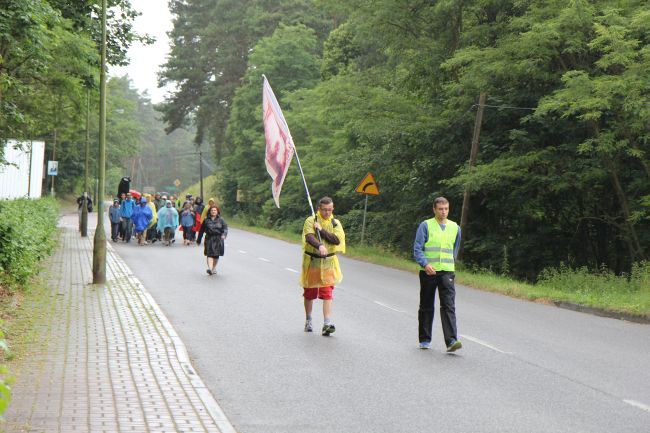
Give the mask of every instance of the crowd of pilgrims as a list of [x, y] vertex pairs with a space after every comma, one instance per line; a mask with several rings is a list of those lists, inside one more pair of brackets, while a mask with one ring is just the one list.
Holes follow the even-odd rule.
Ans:
[[152, 197], [150, 193], [135, 197], [130, 193], [122, 192], [119, 197], [115, 198], [108, 212], [111, 228], [111, 237], [113, 242], [123, 241], [129, 243], [132, 237], [136, 238], [139, 246], [162, 241], [163, 245], [170, 246], [175, 242], [175, 232], [178, 227], [183, 231], [183, 245], [190, 245], [196, 242], [197, 236], [201, 229], [202, 223], [208, 215], [210, 208], [214, 207], [220, 212], [215, 200], [211, 198], [206, 205], [201, 198], [187, 194], [184, 200], [175, 197], [157, 193]]

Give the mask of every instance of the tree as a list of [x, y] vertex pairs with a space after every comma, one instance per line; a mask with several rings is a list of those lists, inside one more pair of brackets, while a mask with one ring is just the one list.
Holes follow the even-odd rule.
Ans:
[[288, 25], [302, 23], [316, 30], [319, 37], [324, 38], [328, 30], [328, 25], [324, 17], [315, 9], [312, 0], [220, 0], [216, 1], [198, 0], [181, 1], [172, 0], [169, 5], [174, 16], [174, 28], [170, 34], [171, 46], [169, 60], [164, 66], [160, 76], [160, 85], [175, 84], [177, 89], [160, 107], [168, 133], [190, 122], [196, 126], [195, 144], [198, 145], [206, 140], [214, 146], [217, 157], [221, 157], [227, 124], [235, 91], [241, 84], [241, 80], [246, 72], [248, 57], [252, 48], [260, 38], [270, 35], [280, 22]]
[[281, 102], [283, 94], [300, 89], [312, 87], [319, 80], [320, 61], [318, 54], [318, 42], [314, 31], [303, 25], [288, 26], [280, 25], [272, 35], [260, 40], [251, 51], [248, 68], [243, 80], [245, 84], [238, 89], [234, 98], [226, 136], [227, 142], [227, 155], [224, 159], [225, 176], [224, 181], [229, 186], [225, 192], [227, 202], [234, 206], [237, 190], [249, 191], [256, 197], [260, 197], [268, 189], [264, 164], [265, 141], [262, 125], [261, 99], [262, 75], [266, 74], [274, 85], [274, 91]]

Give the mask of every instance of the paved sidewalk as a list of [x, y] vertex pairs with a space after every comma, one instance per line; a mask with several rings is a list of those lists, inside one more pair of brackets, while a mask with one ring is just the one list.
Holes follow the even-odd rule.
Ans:
[[109, 244], [107, 248], [107, 282], [105, 286], [92, 286], [92, 233], [86, 238], [81, 238], [77, 230], [77, 214], [63, 216], [60, 223], [63, 228], [60, 247], [47, 264], [53, 294], [51, 307], [39, 330], [40, 342], [22, 363], [13, 390], [12, 403], [6, 415], [7, 422], [0, 428], [8, 432], [108, 433], [129, 432], [212, 432], [231, 433], [235, 431], [202, 381], [192, 367], [184, 345], [153, 299]]

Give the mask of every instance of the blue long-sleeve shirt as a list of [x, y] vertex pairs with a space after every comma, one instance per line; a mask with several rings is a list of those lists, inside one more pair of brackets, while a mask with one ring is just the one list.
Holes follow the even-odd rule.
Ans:
[[[424, 253], [424, 246], [428, 240], [428, 235], [429, 235], [427, 222], [423, 221], [418, 227], [414, 243], [414, 257], [416, 261], [420, 266], [425, 267], [428, 263]], [[457, 235], [455, 240], [453, 256], [456, 260], [459, 251], [461, 236], [461, 231], [459, 225]], [[443, 232], [446, 228], [446, 224], [439, 224]]]
[[132, 200], [127, 199], [122, 201], [121, 208], [121, 216], [125, 218], [131, 218], [135, 204], [136, 203]]

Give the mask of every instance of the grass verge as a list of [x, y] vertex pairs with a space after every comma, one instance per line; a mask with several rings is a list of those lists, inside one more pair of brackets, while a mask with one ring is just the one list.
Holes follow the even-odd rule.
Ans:
[[[610, 273], [593, 274], [581, 269], [574, 270], [564, 267], [546, 273], [539, 284], [531, 284], [484, 270], [473, 271], [460, 269], [456, 272], [457, 283], [481, 290], [503, 294], [508, 296], [547, 304], [562, 305], [566, 303], [579, 310], [581, 306], [601, 311], [605, 314], [635, 320], [650, 321], [650, 263], [641, 263], [631, 276], [615, 276]], [[346, 256], [371, 263], [415, 273], [419, 270], [419, 266], [411, 260], [376, 246], [348, 246]], [[251, 226], [236, 218], [229, 218], [229, 226], [294, 243], [301, 243], [301, 236], [297, 233]]]
[[10, 370], [15, 371], [21, 360], [28, 356], [29, 349], [34, 347], [34, 343], [41, 340], [39, 331], [42, 320], [48, 317], [52, 302], [52, 293], [48, 286], [45, 274], [40, 274], [30, 279], [20, 290], [9, 294], [5, 293], [0, 299], [0, 317], [7, 342], [10, 350], [3, 360], [9, 362]]

